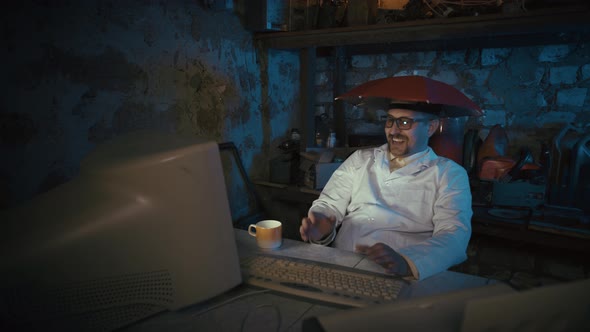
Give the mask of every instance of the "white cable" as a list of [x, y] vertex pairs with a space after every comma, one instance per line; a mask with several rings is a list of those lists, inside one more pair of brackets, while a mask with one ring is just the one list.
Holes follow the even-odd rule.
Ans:
[[[282, 317], [279, 309], [276, 305], [268, 304], [263, 304], [255, 307], [255, 309], [263, 308], [265, 307], [269, 307], [274, 309], [277, 316], [277, 318], [278, 322], [276, 332], [280, 331], [280, 328], [282, 324]], [[245, 324], [252, 310], [249, 310], [246, 315], [243, 319], [241, 325], [240, 331], [243, 332], [246, 324]]]

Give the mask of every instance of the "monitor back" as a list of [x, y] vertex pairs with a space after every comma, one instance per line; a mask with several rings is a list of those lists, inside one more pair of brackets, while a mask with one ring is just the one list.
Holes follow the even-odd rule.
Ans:
[[42, 195], [27, 204], [0, 214], [5, 231], [1, 245], [1, 290], [2, 320], [19, 328], [41, 326], [47, 329], [112, 330], [164, 310], [174, 310], [209, 299], [241, 283], [237, 250], [218, 147], [215, 142], [184, 138], [156, 132], [136, 132], [113, 140], [98, 147], [83, 161], [80, 174], [77, 178]]

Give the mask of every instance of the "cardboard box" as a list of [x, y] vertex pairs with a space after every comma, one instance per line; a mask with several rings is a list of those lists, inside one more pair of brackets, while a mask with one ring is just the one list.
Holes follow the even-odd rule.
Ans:
[[305, 186], [312, 189], [322, 190], [334, 172], [350, 154], [354, 152], [357, 148], [341, 147], [343, 148], [320, 148], [308, 147], [305, 152], [300, 152], [300, 171], [304, 173], [303, 180], [304, 187]]
[[403, 10], [409, 1], [410, 0], [379, 0], [378, 3], [378, 9], [395, 10]]

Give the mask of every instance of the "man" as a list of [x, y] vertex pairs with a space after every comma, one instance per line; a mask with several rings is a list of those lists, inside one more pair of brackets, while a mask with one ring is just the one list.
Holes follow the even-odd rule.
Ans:
[[439, 127], [438, 117], [421, 111], [420, 105], [391, 104], [384, 127], [388, 143], [380, 147], [355, 151], [334, 173], [318, 198], [313, 203], [307, 216], [301, 220], [300, 233], [303, 240], [325, 245], [332, 244], [337, 248], [366, 254], [368, 258], [384, 267], [388, 273], [420, 279], [429, 277], [465, 260], [467, 246], [471, 233], [470, 219], [472, 215], [470, 187], [466, 171], [458, 164], [446, 158], [437, 156], [428, 145], [429, 138]]

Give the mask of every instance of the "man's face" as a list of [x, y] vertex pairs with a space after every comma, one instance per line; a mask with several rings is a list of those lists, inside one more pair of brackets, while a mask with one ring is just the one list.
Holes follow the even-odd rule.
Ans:
[[388, 116], [398, 119], [401, 118], [407, 118], [415, 121], [410, 129], [399, 129], [395, 122], [390, 128], [385, 127], [385, 132], [387, 139], [390, 152], [395, 156], [404, 157], [425, 150], [427, 147], [429, 138], [437, 129], [439, 124], [438, 120], [428, 121], [428, 114], [415, 111], [395, 108], [388, 110]]

